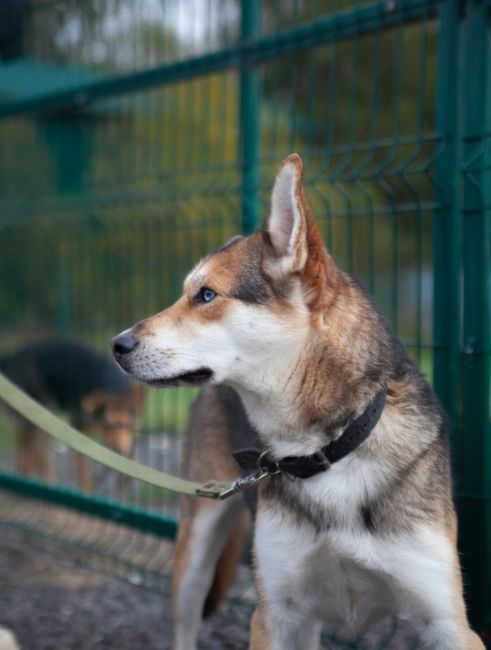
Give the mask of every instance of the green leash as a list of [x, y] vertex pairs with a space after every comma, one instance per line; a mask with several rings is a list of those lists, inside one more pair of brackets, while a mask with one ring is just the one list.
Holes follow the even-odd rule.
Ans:
[[161, 472], [120, 455], [91, 439], [54, 415], [48, 410], [28, 395], [0, 373], [0, 398], [16, 411], [27, 419], [33, 424], [69, 447], [110, 468], [131, 477], [174, 492], [216, 499], [223, 499], [234, 494], [242, 489], [241, 480], [229, 482], [210, 481], [204, 484], [190, 481]]

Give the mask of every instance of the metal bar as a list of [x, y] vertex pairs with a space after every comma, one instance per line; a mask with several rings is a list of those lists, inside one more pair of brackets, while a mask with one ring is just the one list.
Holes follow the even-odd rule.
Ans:
[[[80, 109], [91, 102], [111, 96], [142, 91], [151, 88], [240, 66], [242, 61], [259, 63], [286, 53], [308, 48], [318, 44], [332, 42], [400, 25], [402, 16], [405, 23], [425, 19], [435, 14], [442, 0], [400, 0], [396, 2], [383, 1], [343, 12], [270, 36], [243, 43], [234, 47], [132, 73], [82, 85], [72, 89], [0, 104], [0, 118], [32, 112], [40, 113]], [[243, 1], [244, 7], [253, 14], [257, 0]]]
[[460, 30], [460, 0], [445, 0], [440, 9], [440, 30], [438, 47], [437, 110], [437, 130], [443, 134], [445, 142], [443, 153], [437, 160], [435, 172], [442, 206], [435, 211], [433, 232], [434, 286], [433, 323], [435, 347], [434, 354], [434, 387], [449, 415], [453, 441], [453, 448], [456, 460], [461, 456], [457, 438], [457, 411], [459, 400], [459, 357], [461, 305], [460, 296], [460, 235], [461, 201], [459, 182], [461, 157], [459, 115], [460, 109], [459, 92]]
[[[242, 230], [245, 234], [249, 234], [255, 230], [259, 223], [259, 152], [260, 130], [259, 122], [260, 114], [260, 83], [259, 72], [254, 62], [248, 59], [242, 58], [240, 69], [240, 126], [239, 130], [240, 144], [240, 157], [242, 179], [241, 192]], [[259, 35], [261, 20], [261, 0], [242, 0], [241, 31], [242, 45], [247, 48]]]
[[174, 539], [177, 531], [177, 523], [175, 519], [156, 513], [148, 512], [138, 508], [93, 496], [87, 495], [72, 489], [53, 486], [37, 480], [8, 473], [0, 472], [0, 488], [31, 498], [49, 502], [90, 515], [122, 524], [169, 539]]
[[[491, 509], [489, 503], [491, 492], [491, 481], [488, 469], [491, 465], [490, 413], [489, 400], [490, 378], [489, 355], [490, 343], [489, 320], [490, 280], [489, 275], [490, 253], [490, 217], [491, 185], [489, 172], [485, 170], [490, 161], [490, 145], [484, 135], [491, 125], [490, 60], [491, 23], [488, 10], [482, 2], [468, 6], [464, 24], [465, 54], [463, 74], [464, 147], [463, 192], [463, 344], [462, 367], [462, 440], [463, 458], [460, 485], [463, 495], [459, 503], [460, 537], [465, 573], [465, 582], [469, 583], [468, 596], [469, 615], [476, 629], [491, 628]], [[469, 494], [480, 495], [481, 499], [469, 501], [465, 498]], [[466, 134], [480, 134], [482, 137], [465, 139]]]

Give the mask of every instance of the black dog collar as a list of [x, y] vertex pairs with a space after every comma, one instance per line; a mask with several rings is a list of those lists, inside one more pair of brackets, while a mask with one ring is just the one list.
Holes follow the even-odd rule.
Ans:
[[313, 455], [307, 456], [288, 456], [276, 461], [267, 453], [255, 448], [239, 450], [232, 454], [243, 471], [260, 470], [265, 476], [277, 473], [286, 473], [294, 477], [306, 479], [328, 469], [334, 463], [340, 460], [356, 449], [370, 434], [376, 425], [384, 408], [387, 389], [385, 388], [379, 392], [361, 415], [349, 425], [338, 439], [325, 446]]

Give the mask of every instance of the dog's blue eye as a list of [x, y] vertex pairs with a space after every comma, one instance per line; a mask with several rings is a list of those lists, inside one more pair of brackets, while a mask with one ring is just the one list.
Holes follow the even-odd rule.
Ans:
[[216, 293], [212, 290], [206, 287], [202, 287], [199, 291], [196, 297], [196, 301], [199, 302], [203, 302], [207, 303], [214, 299], [216, 295]]

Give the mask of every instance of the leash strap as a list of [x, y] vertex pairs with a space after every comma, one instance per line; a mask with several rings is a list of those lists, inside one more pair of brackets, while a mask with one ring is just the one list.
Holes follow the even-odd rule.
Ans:
[[240, 484], [241, 480], [230, 482], [210, 481], [204, 484], [197, 483], [167, 474], [120, 455], [91, 439], [57, 417], [15, 385], [0, 372], [0, 398], [6, 402], [10, 407], [27, 419], [33, 424], [69, 447], [110, 468], [134, 478], [155, 486], [179, 493], [215, 499], [225, 499], [248, 486]]
[[384, 408], [387, 389], [385, 388], [378, 393], [362, 414], [349, 425], [338, 439], [327, 445], [311, 456], [288, 456], [276, 461], [270, 457], [268, 452], [262, 452], [257, 449], [247, 449], [239, 450], [233, 453], [234, 457], [241, 468], [247, 470], [257, 467], [270, 475], [274, 473], [282, 472], [298, 478], [305, 479], [328, 469], [334, 463], [340, 460], [356, 449], [370, 434], [378, 422]]

